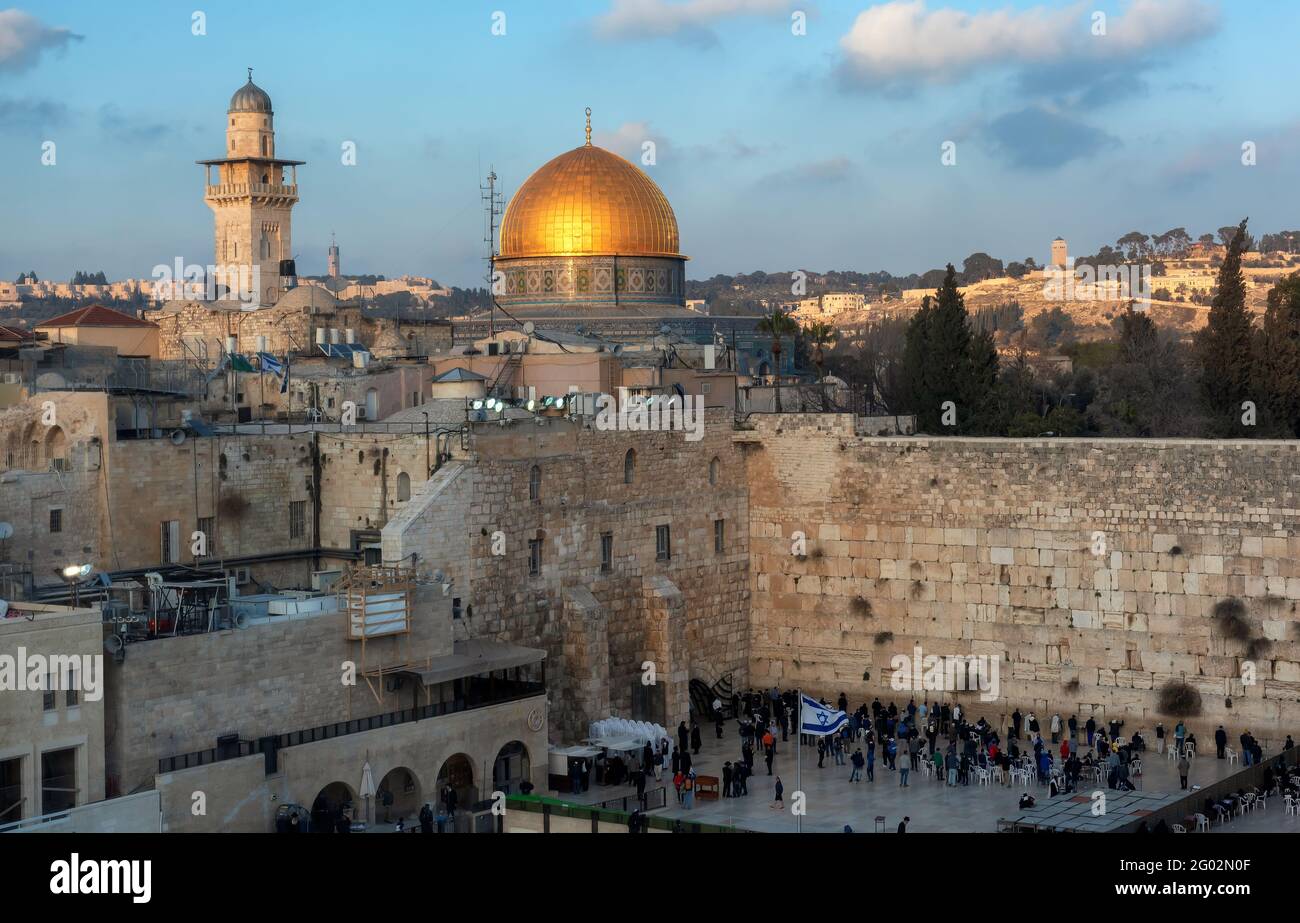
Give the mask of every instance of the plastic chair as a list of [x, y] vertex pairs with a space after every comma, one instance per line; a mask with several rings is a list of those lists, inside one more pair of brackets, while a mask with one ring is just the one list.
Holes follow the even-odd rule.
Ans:
[[1173, 833], [1186, 833], [1187, 829], [1182, 824], [1174, 824], [1170, 825], [1170, 828]]
[[1209, 831], [1209, 818], [1202, 813], [1198, 813], [1195, 815], [1196, 821], [1196, 828], [1197, 832]]
[[1238, 759], [1237, 753], [1230, 747], [1225, 747], [1225, 753], [1226, 759], [1229, 765], [1236, 763]]

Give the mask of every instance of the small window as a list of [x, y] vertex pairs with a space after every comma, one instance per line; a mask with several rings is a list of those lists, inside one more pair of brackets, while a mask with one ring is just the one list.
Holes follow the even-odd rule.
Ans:
[[624, 466], [624, 483], [629, 485], [634, 483], [635, 476], [636, 454], [634, 449], [628, 449], [625, 455]]
[[62, 532], [63, 514], [63, 510], [60, 508], [49, 510], [49, 530], [51, 534]]
[[714, 538], [715, 554], [723, 554], [725, 547], [725, 520], [719, 519], [714, 521]]
[[718, 480], [720, 465], [719, 459], [715, 457], [710, 462], [708, 475], [710, 485], [716, 486]]
[[542, 539], [529, 539], [529, 572], [530, 576], [536, 576], [540, 575], [541, 567], [542, 543]]
[[462, 617], [462, 602], [461, 598], [457, 597], [452, 599], [452, 614], [453, 620], [460, 620]]
[[612, 570], [613, 554], [613, 537], [612, 532], [605, 532], [601, 534], [601, 564], [600, 568], [602, 573], [610, 573]]
[[541, 474], [539, 466], [533, 465], [530, 471], [529, 480], [529, 501], [540, 502]]
[[398, 474], [397, 485], [397, 500], [400, 502], [408, 501], [411, 496], [411, 480], [409, 474], [402, 472]]
[[70, 667], [67, 673], [67, 683], [65, 689], [65, 705], [70, 708], [79, 706], [78, 675], [75, 667]]
[[179, 562], [180, 545], [179, 520], [163, 521], [160, 528], [161, 538], [161, 564], [173, 564]]
[[656, 528], [656, 560], [661, 561], [667, 561], [671, 559], [671, 544], [670, 529], [669, 525], [658, 525]]
[[47, 672], [45, 676], [45, 687], [43, 691], [43, 711], [53, 711], [57, 708], [56, 689], [56, 679], [55, 674], [51, 672]]
[[305, 537], [306, 531], [305, 524], [306, 500], [290, 501], [289, 508], [289, 523], [290, 539], [300, 539]]

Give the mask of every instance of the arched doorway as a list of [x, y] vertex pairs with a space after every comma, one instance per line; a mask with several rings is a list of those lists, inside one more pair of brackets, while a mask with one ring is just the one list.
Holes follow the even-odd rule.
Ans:
[[493, 770], [493, 790], [509, 794], [518, 793], [520, 783], [526, 780], [531, 780], [531, 768], [530, 759], [526, 746], [521, 742], [516, 740], [508, 743], [498, 752]]
[[437, 798], [442, 804], [446, 802], [445, 789], [449, 783], [455, 794], [455, 810], [465, 810], [471, 808], [478, 798], [474, 782], [473, 766], [469, 757], [461, 752], [446, 760], [439, 771], [437, 779]]
[[395, 823], [398, 819], [405, 818], [408, 826], [415, 826], [422, 802], [420, 785], [413, 772], [403, 766], [389, 771], [380, 782], [376, 791], [376, 820], [381, 823]]
[[359, 816], [354, 813], [357, 798], [351, 787], [340, 781], [330, 783], [320, 790], [311, 806], [312, 832], [325, 833], [335, 832], [340, 817], [352, 818]]
[[60, 426], [55, 425], [49, 428], [45, 438], [44, 455], [44, 460], [47, 468], [54, 468], [60, 470], [65, 470], [68, 448], [68, 441], [66, 435]]

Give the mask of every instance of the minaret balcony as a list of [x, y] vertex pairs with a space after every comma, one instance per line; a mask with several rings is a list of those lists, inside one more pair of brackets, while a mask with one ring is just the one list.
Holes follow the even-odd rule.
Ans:
[[298, 201], [297, 185], [255, 184], [210, 184], [206, 186], [205, 202], [220, 202], [247, 199], [255, 199], [264, 204], [279, 205], [292, 205]]

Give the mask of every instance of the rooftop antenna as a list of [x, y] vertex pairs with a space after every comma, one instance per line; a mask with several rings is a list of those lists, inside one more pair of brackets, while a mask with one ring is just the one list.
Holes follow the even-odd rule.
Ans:
[[491, 166], [485, 184], [480, 185], [481, 197], [486, 215], [486, 225], [484, 242], [488, 244], [488, 255], [487, 260], [489, 265], [487, 279], [490, 305], [489, 337], [495, 337], [495, 258], [497, 254], [496, 237], [499, 225], [498, 220], [503, 211], [503, 194], [497, 190], [496, 185], [498, 178]]

